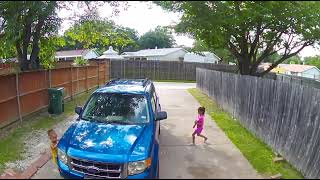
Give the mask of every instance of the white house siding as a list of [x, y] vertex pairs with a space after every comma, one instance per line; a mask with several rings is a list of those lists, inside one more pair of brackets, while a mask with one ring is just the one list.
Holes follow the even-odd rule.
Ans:
[[179, 61], [181, 58], [181, 61], [186, 53], [186, 51], [182, 50], [180, 50], [172, 53], [170, 53], [169, 54], [162, 56], [153, 56], [147, 57], [147, 60], [153, 60], [168, 61]]
[[201, 63], [205, 62], [205, 56], [202, 56], [197, 54], [191, 53], [187, 53], [186, 55], [185, 53], [184, 60], [186, 62], [197, 62]]
[[309, 69], [303, 72], [302, 72], [301, 76], [309, 78], [313, 78], [320, 79], [320, 70], [318, 68], [314, 67], [314, 68]]
[[206, 53], [204, 56], [198, 54], [192, 53], [187, 53], [186, 55], [185, 53], [184, 60], [186, 62], [190, 62], [207, 63], [216, 63], [220, 60], [217, 57], [210, 53]]
[[92, 50], [90, 51], [82, 57], [85, 59], [91, 59], [96, 58], [99, 56]]

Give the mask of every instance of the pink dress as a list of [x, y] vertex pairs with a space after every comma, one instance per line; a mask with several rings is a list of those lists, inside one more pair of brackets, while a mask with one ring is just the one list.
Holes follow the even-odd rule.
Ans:
[[204, 115], [198, 115], [198, 117], [196, 121], [197, 121], [197, 126], [194, 132], [195, 134], [200, 135], [203, 129], [204, 125]]

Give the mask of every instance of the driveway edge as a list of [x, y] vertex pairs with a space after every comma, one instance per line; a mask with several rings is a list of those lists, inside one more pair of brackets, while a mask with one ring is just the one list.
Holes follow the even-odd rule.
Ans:
[[51, 153], [49, 151], [45, 151], [47, 152], [42, 153], [40, 157], [34, 162], [25, 170], [20, 174], [10, 174], [4, 173], [4, 174], [0, 176], [0, 179], [30, 179], [38, 170], [39, 169], [47, 163], [51, 158]]

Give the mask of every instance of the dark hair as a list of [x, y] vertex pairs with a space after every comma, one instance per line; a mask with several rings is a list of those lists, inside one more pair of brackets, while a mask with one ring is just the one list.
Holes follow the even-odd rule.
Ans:
[[205, 108], [203, 107], [199, 107], [198, 109], [199, 113], [200, 111], [203, 116], [205, 113]]
[[56, 131], [52, 130], [54, 129], [49, 129], [47, 132], [47, 133], [49, 137], [51, 133]]

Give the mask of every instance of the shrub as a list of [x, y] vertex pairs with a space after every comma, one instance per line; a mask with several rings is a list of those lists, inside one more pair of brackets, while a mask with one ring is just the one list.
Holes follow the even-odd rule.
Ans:
[[77, 57], [72, 64], [74, 66], [85, 66], [89, 65], [89, 64], [88, 60], [87, 60], [82, 57], [79, 58]]

